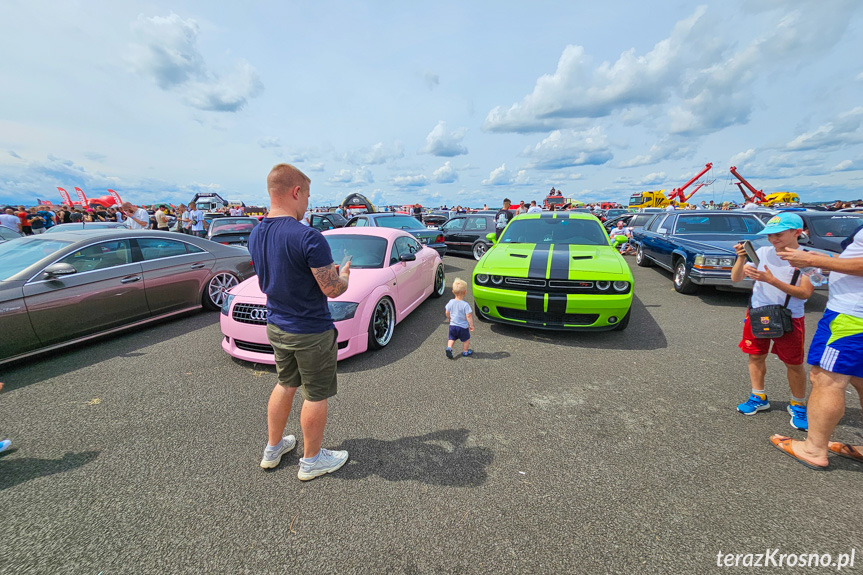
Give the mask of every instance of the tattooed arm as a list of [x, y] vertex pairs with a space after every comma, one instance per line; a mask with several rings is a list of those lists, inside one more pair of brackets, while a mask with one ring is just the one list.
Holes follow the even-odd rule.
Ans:
[[319, 268], [310, 268], [321, 290], [327, 297], [334, 298], [344, 293], [348, 287], [350, 272], [350, 262], [348, 262], [340, 272], [337, 265], [331, 263], [327, 266]]

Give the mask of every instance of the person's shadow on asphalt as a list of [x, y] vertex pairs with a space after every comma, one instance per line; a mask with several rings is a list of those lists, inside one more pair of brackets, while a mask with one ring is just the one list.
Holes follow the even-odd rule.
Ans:
[[[0, 491], [33, 479], [68, 471], [81, 467], [91, 462], [99, 455], [100, 451], [86, 451], [79, 453], [66, 453], [61, 459], [11, 458], [7, 456], [0, 458]], [[16, 450], [10, 450], [9, 455], [13, 454]]]
[[456, 429], [439, 431], [420, 436], [402, 438], [389, 441], [369, 438], [345, 440], [337, 449], [350, 451], [350, 459], [342, 469], [333, 474], [333, 478], [354, 480], [376, 475], [390, 481], [412, 480], [430, 484], [446, 486], [473, 487], [483, 484], [487, 478], [486, 468], [493, 460], [492, 449], [477, 446], [471, 447], [466, 446], [470, 430]]

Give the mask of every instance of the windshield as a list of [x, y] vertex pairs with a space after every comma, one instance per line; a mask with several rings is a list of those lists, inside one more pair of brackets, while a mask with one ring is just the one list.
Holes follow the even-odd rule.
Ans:
[[701, 233], [718, 234], [749, 234], [756, 233], [765, 227], [757, 217], [751, 216], [738, 216], [719, 214], [708, 215], [682, 215], [678, 217], [674, 230], [674, 234], [697, 234]]
[[640, 205], [643, 203], [642, 200], [642, 194], [635, 194], [630, 197], [629, 205], [632, 206], [636, 205]]
[[219, 218], [212, 221], [211, 226], [211, 235], [219, 234], [238, 233], [250, 233], [253, 228], [259, 223], [257, 219], [253, 218]]
[[414, 217], [403, 215], [398, 215], [394, 216], [387, 216], [375, 218], [375, 223], [377, 227], [383, 227], [397, 229], [415, 229], [424, 228], [425, 226]]
[[500, 243], [558, 244], [573, 245], [586, 245], [609, 246], [608, 239], [599, 222], [593, 219], [542, 218], [514, 220], [508, 225], [500, 239]]
[[387, 250], [387, 239], [362, 235], [347, 235], [341, 234], [335, 235], [325, 234], [324, 236], [330, 246], [334, 262], [340, 264], [347, 256], [351, 256], [351, 269], [382, 268]]
[[841, 215], [843, 216], [819, 217], [811, 219], [811, 227], [814, 234], [820, 237], [839, 237], [843, 238], [847, 237], [858, 227], [863, 224], [863, 216]]
[[68, 241], [56, 240], [44, 240], [33, 237], [25, 237], [0, 244], [0, 281], [5, 281], [30, 266], [72, 243]]
[[545, 202], [549, 205], [559, 205], [564, 203], [564, 201], [563, 197], [547, 197]]

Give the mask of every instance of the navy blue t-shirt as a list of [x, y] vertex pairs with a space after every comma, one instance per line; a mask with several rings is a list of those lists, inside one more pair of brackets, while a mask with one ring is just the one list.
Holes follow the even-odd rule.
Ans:
[[290, 217], [264, 218], [250, 233], [248, 246], [257, 275], [260, 288], [267, 296], [268, 322], [289, 333], [302, 334], [320, 333], [334, 329], [326, 295], [322, 292], [310, 269], [325, 267], [333, 263], [332, 253], [328, 243], [319, 231], [303, 224]]

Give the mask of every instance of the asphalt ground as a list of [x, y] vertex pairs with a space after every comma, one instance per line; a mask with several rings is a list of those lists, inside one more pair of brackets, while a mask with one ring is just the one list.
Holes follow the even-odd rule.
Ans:
[[[632, 322], [625, 332], [583, 333], [545, 332], [479, 322], [473, 336], [474, 357], [446, 360], [444, 307], [450, 296], [425, 302], [399, 326], [389, 347], [341, 362], [338, 396], [331, 401], [325, 446], [350, 450], [351, 461], [340, 471], [304, 484], [296, 478], [298, 454], [292, 451], [273, 472], [257, 467], [265, 443], [266, 402], [274, 382], [274, 368], [235, 361], [221, 351], [217, 314], [199, 313], [2, 370], [7, 389], [0, 396], [0, 435], [13, 439], [15, 451], [0, 457], [0, 573], [165, 574], [172, 573], [722, 573], [716, 555], [758, 553], [856, 553], [855, 573], [863, 570], [862, 465], [834, 456], [826, 473], [809, 470], [774, 449], [767, 439], [775, 431], [799, 438], [785, 411], [789, 394], [782, 363], [770, 357], [766, 385], [773, 410], [746, 418], [734, 410], [750, 393], [745, 357], [738, 348], [747, 295], [706, 289], [700, 296], [677, 295], [666, 272], [634, 267], [636, 283]], [[834, 438], [861, 442], [863, 423], [856, 393], [848, 392], [846, 414]], [[446, 256], [447, 282], [471, 276], [472, 259]], [[810, 340], [827, 299], [818, 292], [807, 305], [807, 333]], [[288, 432], [300, 435], [297, 408], [288, 422]], [[836, 568], [797, 568], [794, 573], [826, 573]]]

